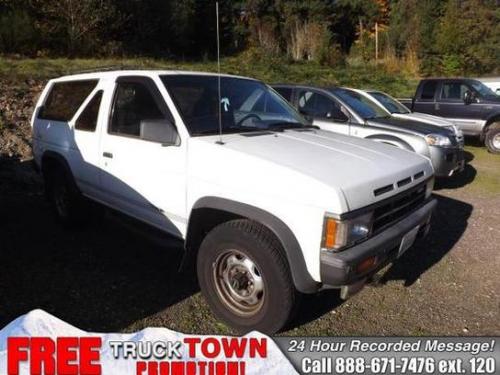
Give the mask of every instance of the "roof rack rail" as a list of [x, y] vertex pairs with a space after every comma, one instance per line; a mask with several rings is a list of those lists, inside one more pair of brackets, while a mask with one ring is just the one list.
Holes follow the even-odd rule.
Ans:
[[[111, 66], [107, 66], [97, 67], [89, 69], [75, 71], [71, 71], [71, 74], [81, 74], [99, 72], [105, 71], [124, 70], [135, 70], [140, 69], [136, 66], [124, 65], [113, 65]], [[139, 68], [143, 70], [145, 69], [143, 68]]]

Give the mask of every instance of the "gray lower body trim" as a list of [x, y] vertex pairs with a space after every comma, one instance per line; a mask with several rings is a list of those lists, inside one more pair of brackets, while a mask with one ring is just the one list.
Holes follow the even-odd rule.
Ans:
[[[425, 232], [433, 210], [437, 204], [436, 199], [431, 199], [410, 215], [379, 234], [358, 245], [344, 251], [337, 253], [322, 251], [320, 269], [322, 283], [331, 287], [340, 287], [346, 285], [352, 284], [367, 277], [397, 257], [399, 247], [404, 236], [418, 225], [421, 231]], [[356, 266], [368, 258], [376, 255], [379, 260], [377, 266], [366, 273], [356, 273]]]

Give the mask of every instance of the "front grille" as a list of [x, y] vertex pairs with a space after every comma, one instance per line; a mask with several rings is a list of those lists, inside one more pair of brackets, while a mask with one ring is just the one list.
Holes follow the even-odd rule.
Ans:
[[422, 203], [425, 201], [426, 183], [423, 183], [415, 188], [410, 190], [410, 191], [399, 194], [392, 198], [390, 198], [385, 202], [374, 210], [373, 234], [375, 234], [383, 229], [408, 215]]

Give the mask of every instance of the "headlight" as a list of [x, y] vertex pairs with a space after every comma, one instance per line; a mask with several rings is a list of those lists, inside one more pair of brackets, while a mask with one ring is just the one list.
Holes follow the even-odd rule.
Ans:
[[336, 219], [328, 214], [325, 215], [323, 231], [322, 246], [324, 250], [338, 251], [345, 247], [350, 246], [366, 238], [371, 234], [373, 212], [368, 213], [351, 219], [341, 220]]
[[450, 139], [446, 136], [438, 134], [429, 134], [425, 136], [425, 137], [427, 144], [433, 146], [447, 147], [452, 146]]

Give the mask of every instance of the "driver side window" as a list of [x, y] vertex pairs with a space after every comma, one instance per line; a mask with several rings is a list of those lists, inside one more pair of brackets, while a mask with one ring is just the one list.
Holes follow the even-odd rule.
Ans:
[[327, 119], [327, 120], [344, 122], [348, 120], [347, 116], [342, 112], [339, 104], [326, 96], [312, 91], [302, 91], [299, 95], [298, 104], [299, 112], [307, 116], [311, 116], [316, 119]]
[[160, 109], [152, 94], [146, 85], [138, 82], [118, 82], [116, 90], [114, 100], [113, 112], [109, 131], [113, 134], [140, 137], [140, 130], [141, 122], [145, 120], [165, 120], [166, 118]]
[[458, 101], [462, 101], [466, 92], [469, 91], [469, 87], [463, 83], [457, 82], [449, 82], [443, 84], [442, 88], [441, 99], [446, 100]]

